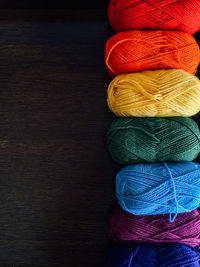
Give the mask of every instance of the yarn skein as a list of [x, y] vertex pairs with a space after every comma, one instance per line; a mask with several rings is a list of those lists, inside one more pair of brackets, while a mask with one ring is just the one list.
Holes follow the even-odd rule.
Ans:
[[111, 37], [108, 41], [105, 48], [105, 61], [110, 75], [113, 77], [123, 73], [129, 73], [146, 70], [163, 69], [182, 69], [189, 73], [193, 74], [196, 73], [200, 58], [200, 54], [199, 47], [193, 36], [180, 31], [127, 31], [125, 32], [121, 32]]
[[156, 244], [139, 243], [137, 244], [122, 244], [120, 245], [116, 244], [111, 247], [109, 253], [106, 267], [136, 267], [134, 266], [141, 267], [200, 267], [200, 255], [199, 251], [195, 248], [190, 247], [185, 245], [176, 243], [167, 244], [160, 244], [162, 243]]
[[149, 29], [158, 30], [158, 29], [165, 30], [178, 30], [193, 34], [200, 30], [200, 1], [198, 0], [135, 0], [111, 0], [109, 5], [108, 12], [109, 22], [116, 32], [120, 32], [128, 30], [151, 30]]
[[192, 211], [200, 206], [200, 165], [193, 162], [169, 163], [162, 163], [142, 164], [130, 165], [121, 169], [116, 176], [116, 194], [118, 202], [122, 209], [136, 215], [147, 215], [166, 214], [170, 214], [169, 219], [171, 222], [175, 220], [177, 214]]
[[196, 158], [200, 151], [200, 132], [197, 124], [193, 119], [182, 117], [171, 117], [161, 118], [151, 117], [147, 118], [131, 117], [122, 117], [114, 120], [107, 133], [107, 147], [113, 160], [120, 164], [125, 165], [136, 163], [149, 162], [176, 161], [191, 161]]
[[162, 243], [167, 242], [180, 243], [194, 247], [200, 248], [200, 212], [196, 209], [190, 212], [178, 214], [176, 219], [174, 223], [170, 223], [168, 215], [162, 215], [136, 216], [130, 213], [124, 211], [120, 208], [117, 208], [113, 214], [110, 221], [110, 235], [112, 239], [116, 242], [120, 243], [131, 242], [137, 242]]
[[162, 70], [146, 71], [128, 74], [122, 74], [113, 79], [109, 85], [107, 90], [108, 98], [107, 100], [109, 108], [114, 112], [116, 116], [123, 117], [131, 116], [142, 117], [163, 117], [178, 116], [189, 117], [199, 112], [200, 108], [200, 82], [198, 78], [182, 70], [176, 69], [171, 69], [169, 70]]

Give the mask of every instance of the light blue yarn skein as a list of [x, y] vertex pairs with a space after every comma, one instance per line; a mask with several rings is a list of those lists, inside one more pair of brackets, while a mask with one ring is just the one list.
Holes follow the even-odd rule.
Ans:
[[[121, 169], [118, 173], [116, 179], [116, 195], [118, 199], [118, 202], [122, 209], [136, 215], [170, 214], [169, 220], [173, 222], [178, 213], [189, 212], [199, 207], [200, 205], [200, 165], [193, 162], [169, 163], [165, 163], [143, 164], [137, 164], [128, 166]], [[172, 214], [174, 215], [172, 219]]]

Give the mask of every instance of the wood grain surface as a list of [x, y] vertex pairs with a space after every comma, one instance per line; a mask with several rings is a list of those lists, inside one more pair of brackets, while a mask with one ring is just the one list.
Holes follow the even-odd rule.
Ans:
[[106, 102], [106, 89], [110, 80], [104, 64], [104, 46], [106, 41], [113, 33], [108, 24], [106, 11], [96, 10], [54, 10], [50, 11], [22, 10], [0, 10], [0, 17], [0, 266], [41, 266], [92, 267], [104, 267], [108, 244], [108, 227], [109, 217], [115, 204], [114, 190], [115, 174], [120, 167], [113, 162], [107, 152], [105, 142], [105, 133], [114, 117], [108, 109]]
[[106, 104], [106, 89], [109, 79], [104, 64], [103, 55], [104, 45], [110, 33], [110, 29], [107, 23], [105, 12], [99, 11], [27, 11], [1, 11], [0, 18], [0, 159], [0, 264], [52, 264], [63, 264], [70, 267], [83, 266], [104, 266], [108, 233], [108, 220], [114, 200], [114, 176], [118, 167], [111, 160], [106, 150], [105, 141], [105, 133], [113, 117]]
[[72, 8], [75, 9], [81, 9], [83, 8], [92, 9], [96, 8], [101, 9], [107, 9], [108, 3], [109, 5], [110, 0], [84, 0], [86, 1], [79, 0], [73, 1], [75, 0], [55, 0], [57, 1], [49, 0], [1, 0], [0, 3], [0, 9], [4, 8], [15, 9], [54, 9], [59, 8], [59, 9], [63, 8], [68, 9]]

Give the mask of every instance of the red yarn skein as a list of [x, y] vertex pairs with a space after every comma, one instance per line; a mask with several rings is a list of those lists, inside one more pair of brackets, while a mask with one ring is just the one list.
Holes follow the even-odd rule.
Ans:
[[176, 219], [173, 223], [169, 222], [169, 215], [167, 214], [163, 215], [137, 216], [124, 211], [120, 208], [117, 208], [111, 218], [110, 225], [110, 235], [112, 239], [116, 242], [122, 243], [129, 242], [149, 242], [153, 243], [164, 242], [173, 242], [180, 243], [194, 247], [200, 247], [200, 214], [197, 209], [187, 213], [182, 213], [177, 215]]
[[123, 73], [128, 73], [146, 70], [165, 69], [182, 69], [189, 73], [194, 74], [197, 70], [200, 59], [200, 52], [199, 47], [193, 36], [184, 32], [178, 31], [136, 31], [127, 31], [119, 33], [111, 37], [106, 44], [105, 51], [105, 61], [108, 68], [109, 74], [113, 77]]
[[196, 33], [200, 28], [200, 0], [128, 0], [111, 0], [108, 11], [109, 20], [111, 25], [117, 33], [118, 32], [128, 30], [139, 29], [137, 30], [147, 29], [180, 30], [192, 34]]

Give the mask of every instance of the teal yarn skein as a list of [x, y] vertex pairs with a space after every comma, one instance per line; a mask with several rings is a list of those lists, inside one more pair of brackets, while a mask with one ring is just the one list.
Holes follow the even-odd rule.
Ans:
[[191, 161], [196, 158], [200, 151], [200, 132], [197, 123], [192, 119], [184, 117], [168, 117], [164, 118], [154, 117], [143, 118], [137, 117], [122, 117], [114, 120], [107, 133], [107, 144], [108, 150], [113, 160], [122, 165], [129, 165], [135, 163], [174, 161]]
[[[123, 168], [119, 171], [116, 177], [116, 194], [118, 202], [122, 209], [136, 215], [147, 215], [166, 214], [170, 214], [169, 219], [170, 221], [174, 221], [178, 213], [190, 212], [200, 206], [200, 165], [193, 162], [169, 163], [138, 164], [132, 165]], [[172, 219], [172, 214], [174, 215]]]

